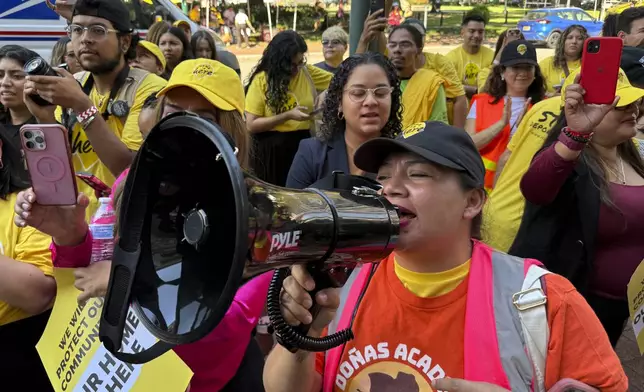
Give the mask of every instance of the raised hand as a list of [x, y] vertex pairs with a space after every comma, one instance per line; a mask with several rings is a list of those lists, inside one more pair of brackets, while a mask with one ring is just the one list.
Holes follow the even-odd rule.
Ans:
[[579, 83], [579, 74], [575, 79], [574, 83], [566, 88], [565, 93], [565, 100], [564, 111], [568, 127], [572, 130], [581, 133], [591, 133], [595, 128], [611, 110], [613, 110], [619, 101], [619, 97], [616, 97], [612, 104], [597, 105], [593, 104], [585, 104], [584, 99], [585, 91]]

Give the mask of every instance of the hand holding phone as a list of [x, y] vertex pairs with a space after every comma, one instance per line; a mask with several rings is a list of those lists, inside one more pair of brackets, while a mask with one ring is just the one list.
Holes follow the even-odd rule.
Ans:
[[67, 130], [59, 124], [30, 124], [21, 127], [20, 133], [25, 163], [30, 176], [33, 189], [39, 204], [46, 205], [75, 205], [78, 196], [76, 182], [73, 172], [72, 156], [68, 140]]
[[586, 91], [583, 98], [585, 104], [592, 104], [603, 105], [610, 104], [614, 101], [616, 88], [618, 81], [623, 44], [622, 39], [615, 37], [593, 37], [587, 39], [584, 43], [580, 73], [581, 77], [579, 82]]

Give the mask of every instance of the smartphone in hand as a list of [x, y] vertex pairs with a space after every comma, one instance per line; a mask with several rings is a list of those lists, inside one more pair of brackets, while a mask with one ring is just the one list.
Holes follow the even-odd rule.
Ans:
[[36, 195], [38, 203], [42, 205], [75, 205], [77, 198], [77, 185], [74, 175], [71, 151], [68, 140], [68, 132], [64, 127], [58, 124], [29, 124], [20, 128], [20, 136], [26, 167], [30, 175], [32, 187]]
[[[385, 2], [384, 0], [370, 0], [370, 14], [372, 14], [376, 12], [376, 11], [383, 10], [384, 12]], [[384, 17], [387, 15], [381, 15]]]
[[593, 37], [587, 39], [584, 43], [582, 55], [580, 83], [585, 90], [584, 101], [587, 104], [611, 104], [615, 97], [615, 93], [619, 75], [623, 43], [622, 39], [615, 37]]

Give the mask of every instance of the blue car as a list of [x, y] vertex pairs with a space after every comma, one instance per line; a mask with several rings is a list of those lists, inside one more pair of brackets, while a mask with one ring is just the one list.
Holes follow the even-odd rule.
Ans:
[[549, 48], [555, 48], [558, 40], [564, 30], [569, 26], [575, 24], [584, 26], [587, 30], [590, 36], [599, 36], [603, 25], [603, 21], [599, 21], [592, 17], [585, 11], [579, 8], [542, 8], [528, 11], [523, 19], [518, 22], [518, 27], [523, 34], [526, 40], [539, 44], [545, 43]]

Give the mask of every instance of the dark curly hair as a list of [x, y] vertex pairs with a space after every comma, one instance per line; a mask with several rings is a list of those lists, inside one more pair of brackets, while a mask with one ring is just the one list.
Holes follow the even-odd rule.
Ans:
[[[577, 30], [581, 34], [583, 43], [589, 37], [588, 33], [585, 27], [580, 25], [574, 24], [569, 26], [562, 32], [556, 45], [553, 61], [554, 66], [557, 68], [563, 69], [565, 64], [567, 64], [564, 51], [565, 49], [565, 42], [567, 38], [573, 31]], [[582, 46], [580, 49], [578, 59], [580, 59], [582, 54], [583, 44], [582, 42]]]
[[245, 87], [246, 93], [250, 85], [256, 76], [262, 72], [266, 73], [267, 86], [265, 96], [268, 107], [272, 109], [274, 113], [280, 114], [288, 100], [287, 94], [289, 89], [290, 82], [293, 77], [292, 72], [292, 61], [295, 56], [300, 53], [306, 53], [308, 49], [306, 42], [299, 34], [291, 30], [286, 30], [275, 35], [263, 52], [262, 58], [253, 70], [249, 78]]
[[387, 76], [390, 86], [393, 88], [391, 96], [391, 111], [387, 122], [381, 131], [382, 137], [394, 137], [401, 131], [402, 111], [402, 94], [400, 90], [400, 82], [395, 68], [387, 58], [379, 53], [367, 52], [367, 53], [353, 55], [343, 61], [340, 66], [337, 72], [333, 78], [327, 91], [323, 113], [323, 122], [318, 137], [322, 141], [327, 141], [331, 139], [335, 133], [344, 132], [346, 126], [346, 122], [344, 118], [338, 118], [338, 111], [342, 101], [344, 90], [349, 78], [354, 70], [361, 65], [374, 64], [382, 68]]

